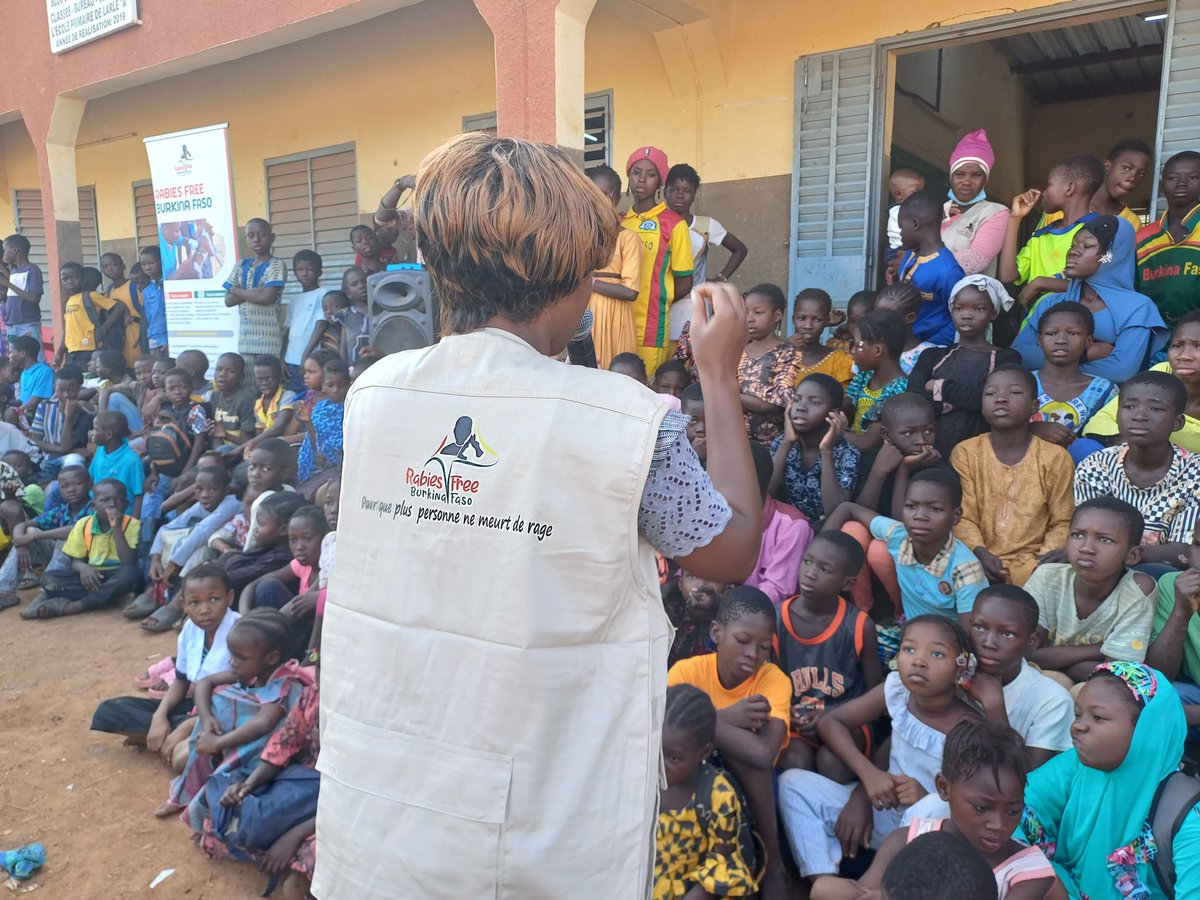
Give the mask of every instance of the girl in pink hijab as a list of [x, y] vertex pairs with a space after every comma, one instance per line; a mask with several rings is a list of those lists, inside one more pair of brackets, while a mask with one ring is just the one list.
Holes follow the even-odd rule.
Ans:
[[986, 183], [996, 159], [984, 129], [964, 135], [952, 152], [949, 163], [950, 185], [941, 228], [943, 241], [967, 275], [979, 274], [996, 275], [998, 257], [1003, 244], [1009, 212], [1006, 206], [987, 200]]

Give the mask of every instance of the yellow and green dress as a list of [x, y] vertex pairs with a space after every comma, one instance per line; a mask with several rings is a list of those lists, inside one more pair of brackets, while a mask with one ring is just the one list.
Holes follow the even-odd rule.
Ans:
[[681, 809], [661, 810], [658, 815], [653, 900], [677, 900], [698, 884], [710, 894], [733, 897], [750, 896], [756, 889], [756, 879], [751, 867], [741, 855], [737, 840], [742, 811], [736, 792], [725, 773], [717, 772], [709, 778], [697, 776], [698, 784], [711, 783], [711, 796], [701, 805], [695, 797]]
[[694, 264], [688, 223], [668, 208], [664, 202], [643, 213], [637, 213], [631, 208], [623, 217], [621, 225], [638, 236], [642, 249], [638, 299], [634, 301], [633, 310], [637, 346], [636, 350], [651, 374], [671, 357], [669, 314], [670, 305], [675, 299], [675, 278], [692, 276]]

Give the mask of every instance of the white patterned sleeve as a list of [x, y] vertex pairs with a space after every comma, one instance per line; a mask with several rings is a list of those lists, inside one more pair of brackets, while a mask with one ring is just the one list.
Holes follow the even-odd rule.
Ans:
[[687, 416], [669, 411], [661, 423], [655, 449], [639, 506], [638, 531], [664, 556], [671, 559], [688, 555], [696, 549], [707, 545], [722, 532], [732, 517], [732, 512], [724, 497], [715, 488], [686, 436]]

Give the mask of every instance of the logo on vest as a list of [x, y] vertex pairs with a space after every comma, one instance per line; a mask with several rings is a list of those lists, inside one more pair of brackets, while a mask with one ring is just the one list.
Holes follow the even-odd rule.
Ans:
[[499, 463], [499, 455], [484, 441], [470, 416], [459, 416], [451, 433], [444, 436], [435, 451], [419, 470], [409, 467], [405, 471], [405, 480], [413, 497], [438, 500], [457, 505], [471, 505], [480, 488], [479, 480], [455, 471], [456, 467], [477, 468], [489, 468]]

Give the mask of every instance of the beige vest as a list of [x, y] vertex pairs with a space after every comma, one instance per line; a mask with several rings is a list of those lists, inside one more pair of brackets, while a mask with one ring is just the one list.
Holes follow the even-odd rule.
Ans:
[[345, 416], [346, 449], [336, 569], [332, 573], [322, 639], [320, 796], [314, 893], [323, 900], [383, 898], [622, 898], [647, 897], [651, 880], [669, 627], [661, 602], [653, 551], [638, 535], [636, 513], [665, 407], [651, 392], [625, 377], [550, 361], [510, 333], [489, 329], [446, 339], [433, 348], [394, 355], [377, 363], [354, 385]]

